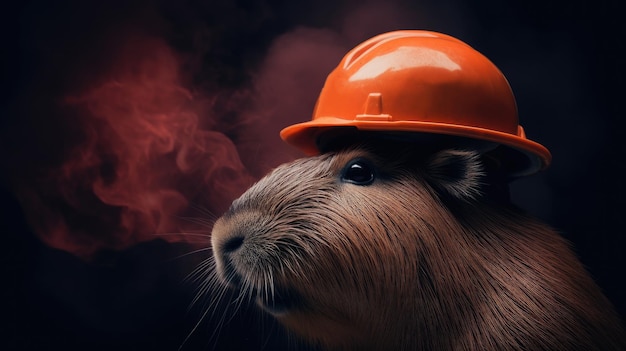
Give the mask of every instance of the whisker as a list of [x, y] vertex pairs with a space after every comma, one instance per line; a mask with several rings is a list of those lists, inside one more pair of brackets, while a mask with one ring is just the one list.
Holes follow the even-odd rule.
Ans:
[[185, 231], [187, 232], [169, 232], [155, 233], [152, 235], [157, 236], [188, 236], [193, 237], [210, 238], [212, 234], [203, 231], [193, 232]]
[[199, 212], [202, 216], [207, 217], [214, 222], [219, 216], [215, 214], [215, 213], [203, 206], [192, 203], [190, 203], [189, 206], [190, 208]]
[[269, 285], [269, 292], [273, 302], [275, 299], [275, 287], [273, 275], [273, 271], [270, 266], [270, 268], [265, 275], [267, 275], [265, 283], [267, 285]]
[[209, 310], [205, 310], [205, 311], [194, 325], [194, 326], [191, 330], [186, 336], [178, 348], [178, 351], [182, 350], [182, 349], [189, 340], [193, 334], [197, 331], [198, 328], [202, 323]]
[[[188, 341], [191, 336], [198, 331], [199, 326], [206, 321], [213, 321], [215, 314], [218, 310], [217, 306], [223, 305], [220, 301], [224, 300], [225, 294], [228, 289], [226, 287], [222, 287], [213, 295], [210, 302], [202, 308], [203, 312], [202, 314], [179, 348], [179, 351], [184, 344]], [[218, 341], [217, 335], [218, 336], [222, 329], [224, 322], [225, 316], [228, 312], [226, 308], [221, 317], [218, 321], [209, 338], [210, 342], [212, 339], [216, 345]], [[196, 296], [196, 300], [199, 300], [201, 296]]]
[[[195, 295], [188, 308], [188, 312], [203, 299], [205, 301], [199, 308], [203, 311], [200, 317], [179, 348], [179, 351], [193, 334], [197, 332], [201, 324], [206, 321], [212, 321], [216, 323], [209, 338], [216, 346], [218, 342], [218, 336], [227, 321], [227, 316], [231, 314], [227, 301], [233, 299], [228, 297], [229, 288], [221, 283], [215, 269], [215, 262], [211, 257], [205, 260], [188, 275], [187, 280], [191, 279], [198, 284]], [[221, 315], [216, 319], [216, 313], [220, 308], [220, 306], [224, 307]]]
[[201, 262], [198, 266], [183, 279], [183, 283], [196, 283], [200, 282], [201, 286], [196, 289], [201, 289], [215, 273], [210, 270], [215, 266], [213, 261], [210, 257]]
[[252, 293], [251, 285], [247, 279], [245, 279], [242, 283], [238, 296], [233, 300], [231, 304], [234, 308], [234, 313], [237, 313], [240, 309], [243, 303], [243, 300], [247, 297], [253, 294]]
[[184, 258], [188, 256], [197, 254], [199, 253], [208, 252], [212, 250], [212, 247], [208, 246], [201, 248], [184, 253], [174, 257], [169, 260], [176, 260]]
[[200, 217], [179, 216], [177, 216], [178, 219], [191, 223], [196, 224], [210, 228], [212, 227], [217, 219], [217, 218], [208, 219]]
[[[228, 323], [232, 321], [236, 317], [237, 313], [241, 310], [242, 302], [242, 295], [246, 294], [245, 290], [250, 290], [249, 285], [245, 280], [239, 290], [237, 297], [235, 297], [227, 307], [232, 308], [232, 312], [230, 314], [230, 318], [226, 319], [226, 312], [228, 312], [227, 308], [222, 316], [221, 323], [225, 322]], [[232, 278], [229, 275], [228, 279]], [[246, 293], [251, 294], [249, 291]]]

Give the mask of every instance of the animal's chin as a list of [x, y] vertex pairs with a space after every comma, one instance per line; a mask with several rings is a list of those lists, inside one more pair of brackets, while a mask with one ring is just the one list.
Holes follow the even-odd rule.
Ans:
[[256, 301], [261, 308], [273, 315], [278, 316], [284, 315], [300, 307], [301, 307], [301, 299], [297, 293], [290, 289], [282, 288], [275, 288], [273, 292], [269, 292], [258, 293]]

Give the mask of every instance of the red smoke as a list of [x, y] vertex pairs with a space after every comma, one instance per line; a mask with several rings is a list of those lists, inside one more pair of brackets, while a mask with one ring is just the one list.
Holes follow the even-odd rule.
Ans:
[[[85, 91], [66, 96], [62, 102], [65, 111], [71, 111], [70, 123], [85, 133], [81, 143], [72, 146], [69, 154], [58, 168], [52, 170], [46, 177], [45, 189], [23, 188], [20, 194], [26, 207], [31, 210], [31, 223], [43, 241], [49, 245], [87, 258], [101, 249], [122, 249], [138, 242], [160, 237], [170, 241], [198, 241], [199, 236], [184, 233], [199, 230], [210, 231], [210, 222], [203, 229], [180, 217], [189, 215], [189, 208], [198, 207], [206, 218], [218, 216], [238, 194], [251, 184], [253, 180], [241, 162], [233, 142], [219, 131], [220, 117], [211, 115], [210, 99], [195, 94], [181, 84], [180, 59], [162, 40], [148, 37], [133, 37], [112, 56], [111, 67], [103, 78]], [[208, 237], [201, 238], [206, 245]]]

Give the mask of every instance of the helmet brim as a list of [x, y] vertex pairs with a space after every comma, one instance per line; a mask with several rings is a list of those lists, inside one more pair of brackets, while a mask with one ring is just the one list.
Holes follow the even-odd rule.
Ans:
[[523, 129], [519, 127], [518, 135], [476, 127], [460, 125], [420, 121], [379, 121], [349, 120], [333, 117], [319, 117], [314, 120], [292, 125], [281, 130], [280, 135], [285, 142], [301, 150], [307, 155], [316, 155], [321, 152], [318, 143], [319, 137], [330, 130], [345, 127], [355, 128], [361, 131], [398, 132], [410, 132], [448, 135], [493, 142], [505, 147], [516, 158], [522, 157], [526, 161], [510, 171], [510, 176], [515, 178], [534, 174], [546, 168], [550, 163], [552, 158], [549, 150], [540, 144], [530, 140], [525, 137]]

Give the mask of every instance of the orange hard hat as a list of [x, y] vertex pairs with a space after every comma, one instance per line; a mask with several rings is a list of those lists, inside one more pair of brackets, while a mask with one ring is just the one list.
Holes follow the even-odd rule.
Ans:
[[326, 132], [340, 128], [356, 129], [360, 131], [426, 133], [452, 136], [484, 141], [497, 145], [499, 157], [507, 157], [516, 163], [509, 171], [514, 177], [534, 173], [548, 166], [551, 160], [550, 152], [543, 146], [526, 138], [523, 128], [519, 124], [515, 99], [509, 84], [500, 70], [487, 58], [467, 44], [451, 36], [431, 31], [413, 30], [401, 30], [378, 35], [360, 44], [347, 53], [339, 64], [328, 76], [316, 104], [311, 121], [293, 125], [281, 130], [282, 139], [310, 155], [320, 153], [318, 141]]

